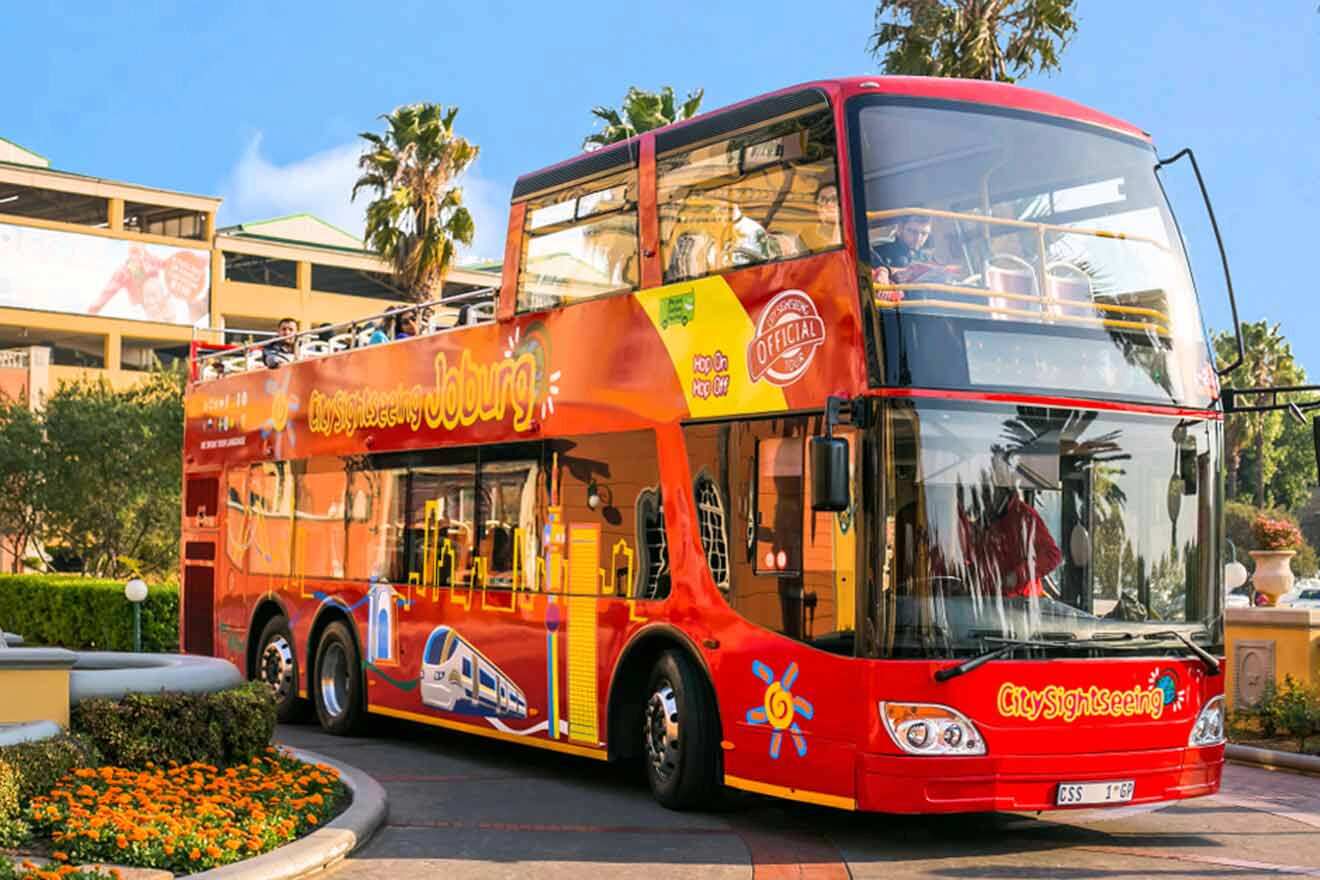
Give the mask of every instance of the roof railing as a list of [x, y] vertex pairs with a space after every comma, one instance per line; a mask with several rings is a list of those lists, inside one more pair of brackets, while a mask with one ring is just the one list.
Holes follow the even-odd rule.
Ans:
[[[279, 336], [239, 345], [231, 344], [193, 342], [192, 378], [196, 381], [205, 381], [226, 375], [276, 367], [283, 364], [313, 359], [395, 340], [444, 332], [461, 327], [489, 323], [495, 321], [498, 287], [490, 287], [446, 296], [428, 302], [398, 306], [377, 314], [333, 325], [323, 325], [288, 336]], [[409, 332], [399, 329], [406, 316], [416, 316], [415, 332]]]

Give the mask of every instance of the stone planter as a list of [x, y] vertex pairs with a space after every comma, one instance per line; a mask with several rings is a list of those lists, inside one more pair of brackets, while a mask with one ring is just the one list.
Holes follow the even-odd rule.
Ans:
[[1253, 550], [1250, 555], [1255, 563], [1255, 570], [1252, 577], [1253, 584], [1257, 592], [1267, 595], [1271, 606], [1276, 605], [1280, 596], [1292, 589], [1295, 578], [1290, 566], [1290, 561], [1297, 551], [1290, 550], [1277, 550], [1273, 551]]

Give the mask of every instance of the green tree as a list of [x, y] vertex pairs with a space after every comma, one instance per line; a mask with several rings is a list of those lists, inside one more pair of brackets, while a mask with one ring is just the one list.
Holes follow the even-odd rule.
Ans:
[[681, 105], [677, 104], [674, 89], [666, 85], [658, 92], [649, 92], [633, 86], [628, 89], [620, 109], [598, 106], [591, 111], [603, 125], [602, 130], [587, 136], [583, 143], [584, 150], [594, 150], [628, 138], [640, 133], [692, 117], [698, 112], [705, 92], [701, 89], [692, 90]]
[[387, 125], [384, 134], [360, 133], [368, 145], [358, 162], [362, 172], [352, 189], [353, 200], [364, 189], [375, 195], [366, 210], [366, 244], [393, 264], [396, 284], [418, 303], [439, 298], [458, 244], [471, 245], [475, 222], [462, 202], [462, 189], [452, 184], [477, 156], [479, 148], [454, 133], [453, 123], [459, 109], [428, 102], [403, 106], [381, 117]]
[[[1239, 478], [1248, 460], [1253, 461], [1251, 498], [1256, 507], [1265, 507], [1269, 502], [1267, 488], [1275, 479], [1283, 460], [1295, 468], [1298, 458], [1295, 450], [1285, 457], [1289, 445], [1280, 445], [1280, 439], [1285, 436], [1285, 414], [1280, 412], [1230, 415], [1225, 424], [1225, 448], [1228, 498], [1236, 499], [1242, 491]], [[1305, 381], [1305, 373], [1294, 357], [1289, 344], [1281, 333], [1280, 325], [1262, 321], [1241, 323], [1245, 360], [1240, 367], [1224, 379], [1224, 386], [1237, 388], [1300, 384]], [[1219, 362], [1227, 362], [1235, 354], [1235, 340], [1228, 332], [1216, 334], [1214, 345]], [[1297, 478], [1291, 471], [1283, 476], [1284, 486]], [[1290, 445], [1296, 445], [1296, 438], [1290, 438]]]
[[1074, 12], [1076, 0], [878, 0], [875, 13], [875, 27], [868, 50], [881, 61], [887, 74], [957, 77], [1012, 82], [1035, 71], [1048, 72], [1060, 68], [1059, 57], [1078, 27]]
[[30, 409], [26, 400], [0, 399], [0, 544], [12, 555], [11, 571], [20, 572], [31, 542], [39, 536], [45, 513], [45, 447], [41, 417]]
[[181, 453], [183, 424], [182, 379], [179, 373], [159, 371], [134, 388], [118, 392], [103, 381], [63, 384], [47, 401], [43, 413], [46, 442], [46, 544], [56, 543], [82, 562], [82, 571], [112, 578], [133, 570], [152, 575], [171, 573], [176, 565], [180, 526]]

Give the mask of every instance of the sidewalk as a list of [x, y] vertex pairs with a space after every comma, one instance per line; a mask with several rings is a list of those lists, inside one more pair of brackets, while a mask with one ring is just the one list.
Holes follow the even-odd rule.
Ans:
[[373, 720], [373, 736], [360, 739], [329, 738], [314, 727], [280, 727], [280, 742], [319, 751], [366, 771], [387, 789], [391, 815], [369, 845], [323, 876], [330, 880], [405, 880], [416, 877], [594, 880], [696, 878], [771, 880], [900, 880], [904, 878], [1106, 878], [1110, 880], [1178, 880], [1219, 876], [1242, 880], [1287, 876], [1320, 877], [1320, 779], [1248, 766], [1227, 765], [1221, 794], [1156, 808], [1140, 807], [1101, 811], [941, 816], [894, 816], [850, 813], [734, 793], [715, 812], [673, 813], [655, 804], [637, 768], [615, 766], [401, 722]]

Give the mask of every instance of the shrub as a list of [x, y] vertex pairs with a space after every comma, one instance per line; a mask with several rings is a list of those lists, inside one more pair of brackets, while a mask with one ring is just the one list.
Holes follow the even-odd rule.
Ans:
[[1262, 513], [1253, 521], [1253, 535], [1258, 550], [1294, 550], [1301, 546], [1303, 541], [1299, 527], [1288, 520], [1271, 518]]
[[75, 731], [86, 734], [100, 752], [105, 763], [134, 770], [171, 761], [181, 764], [196, 762], [224, 766], [245, 762], [262, 753], [272, 739], [276, 722], [275, 700], [268, 686], [255, 682], [231, 690], [212, 694], [130, 694], [119, 700], [101, 699], [85, 700], [73, 707], [71, 726]]
[[1290, 675], [1285, 675], [1282, 686], [1266, 694], [1268, 701], [1263, 700], [1261, 706], [1262, 716], [1268, 716], [1274, 732], [1281, 732], [1297, 739], [1299, 752], [1304, 752], [1307, 738], [1320, 733], [1320, 695], [1315, 688], [1306, 687]]
[[23, 820], [20, 809], [19, 786], [20, 777], [16, 768], [9, 763], [0, 760], [0, 846], [11, 847], [23, 842], [29, 835], [29, 828]]
[[75, 768], [93, 766], [99, 763], [99, 757], [95, 748], [86, 738], [69, 733], [48, 739], [0, 747], [0, 761], [18, 768], [18, 798], [23, 804], [51, 790], [60, 778]]
[[[133, 613], [124, 595], [124, 583], [116, 580], [88, 578], [75, 575], [0, 575], [0, 626], [24, 636], [28, 644], [57, 645], [71, 649], [132, 650]], [[166, 652], [178, 650], [179, 593], [177, 584], [167, 582], [152, 585], [141, 609], [143, 651]]]

